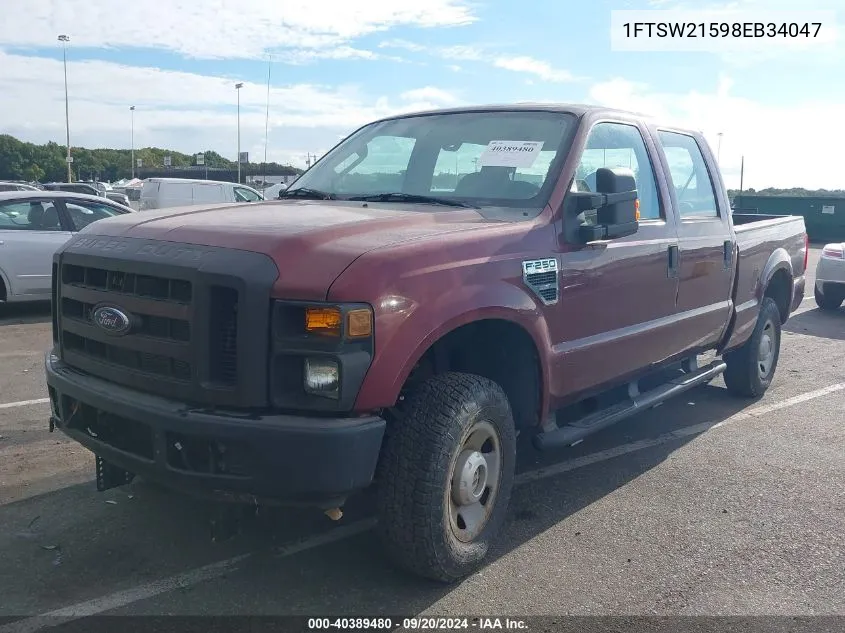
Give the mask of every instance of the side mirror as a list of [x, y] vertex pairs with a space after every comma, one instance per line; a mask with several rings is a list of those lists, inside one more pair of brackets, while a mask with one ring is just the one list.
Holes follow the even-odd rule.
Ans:
[[574, 197], [574, 211], [583, 219], [578, 227], [578, 240], [584, 243], [592, 241], [617, 238], [634, 234], [638, 231], [639, 204], [634, 173], [628, 168], [600, 168], [596, 173], [596, 193], [588, 192], [573, 192], [568, 195]]

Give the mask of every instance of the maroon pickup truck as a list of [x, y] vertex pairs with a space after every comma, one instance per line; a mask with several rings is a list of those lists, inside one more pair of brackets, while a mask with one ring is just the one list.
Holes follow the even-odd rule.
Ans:
[[391, 559], [416, 574], [449, 582], [479, 567], [504, 521], [513, 487], [517, 434], [538, 450], [570, 446], [601, 429], [722, 374], [729, 392], [750, 399], [766, 392], [777, 368], [782, 326], [802, 301], [808, 249], [802, 217], [733, 216], [719, 170], [703, 136], [620, 111], [586, 106], [517, 105], [443, 110], [389, 118], [366, 125], [338, 144], [275, 201], [165, 210], [120, 216], [92, 224], [59, 250], [53, 264], [53, 347], [45, 361], [52, 412], [50, 423], [95, 453], [99, 489], [125, 484], [137, 475], [176, 489], [238, 503], [306, 505], [334, 516], [353, 493], [371, 489], [378, 499], [380, 531]]

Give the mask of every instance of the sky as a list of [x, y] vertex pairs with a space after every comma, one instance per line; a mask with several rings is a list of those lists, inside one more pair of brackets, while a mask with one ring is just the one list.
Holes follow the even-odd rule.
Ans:
[[[744, 156], [744, 187], [845, 188], [845, 41], [840, 34], [845, 15], [841, 0], [804, 0], [798, 9], [792, 0], [655, 0], [575, 3], [558, 0], [208, 0], [137, 0], [128, 4], [107, 0], [2, 0], [5, 18], [0, 24], [0, 132], [31, 142], [65, 142], [64, 74], [59, 34], [67, 34], [67, 74], [71, 146], [129, 148], [133, 132], [129, 107], [134, 104], [134, 145], [163, 147], [187, 153], [210, 149], [234, 160], [237, 152], [237, 103], [240, 96], [241, 149], [259, 163], [267, 146], [267, 159], [304, 167], [307, 154], [322, 154], [359, 126], [385, 115], [457, 105], [535, 101], [598, 104], [639, 112], [702, 131], [717, 152], [728, 187], [737, 187]], [[823, 26], [827, 38], [798, 46], [792, 41], [761, 40], [751, 52], [618, 51], [611, 44], [611, 12], [617, 10], [666, 10], [687, 8], [742, 11], [763, 20], [772, 10], [831, 11]]]

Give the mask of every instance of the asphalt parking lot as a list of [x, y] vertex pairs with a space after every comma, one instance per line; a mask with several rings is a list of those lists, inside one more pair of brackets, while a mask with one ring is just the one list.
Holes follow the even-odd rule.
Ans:
[[[786, 326], [775, 384], [762, 400], [749, 402], [730, 398], [719, 379], [568, 449], [543, 458], [525, 457], [504, 537], [489, 566], [458, 585], [445, 587], [406, 576], [389, 567], [380, 554], [367, 498], [353, 503], [339, 523], [305, 511], [261, 510], [232, 541], [212, 543], [208, 527], [210, 507], [140, 482], [99, 494], [93, 484], [93, 455], [58, 433], [48, 434], [42, 357], [51, 340], [48, 306], [0, 306], [0, 562], [0, 617], [12, 618], [0, 630], [36, 630], [56, 621], [31, 619], [44, 614], [72, 619], [97, 614], [147, 614], [448, 615], [845, 615], [845, 307], [836, 314], [822, 314], [812, 301], [812, 275], [807, 284], [808, 298]], [[820, 248], [812, 249], [809, 273], [814, 270]]]

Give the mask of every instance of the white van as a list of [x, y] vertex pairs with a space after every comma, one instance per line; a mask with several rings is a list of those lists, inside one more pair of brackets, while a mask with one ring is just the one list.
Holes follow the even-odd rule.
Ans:
[[207, 204], [215, 204], [259, 201], [264, 199], [261, 193], [249, 187], [231, 182], [174, 178], [148, 178], [143, 181], [140, 199], [140, 211], [147, 210]]

